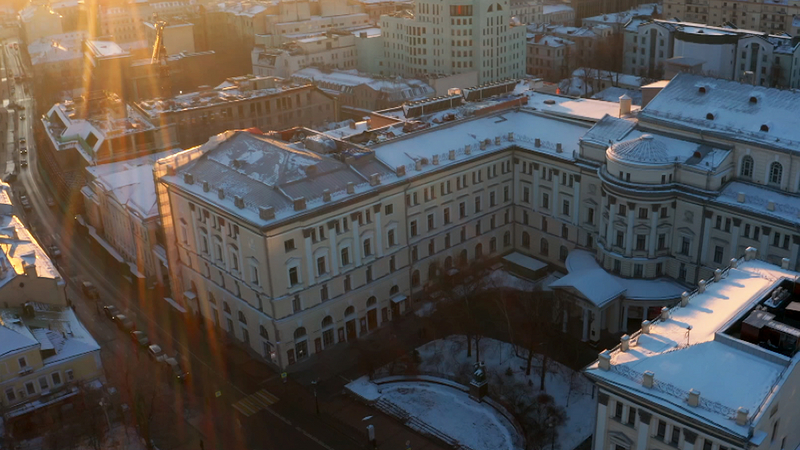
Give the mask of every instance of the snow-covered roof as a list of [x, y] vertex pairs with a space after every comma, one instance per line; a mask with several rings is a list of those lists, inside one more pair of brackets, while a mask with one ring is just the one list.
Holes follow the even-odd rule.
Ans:
[[561, 47], [569, 45], [574, 45], [574, 42], [560, 37], [549, 35], [530, 35], [527, 43], [535, 45], [540, 45], [552, 47]]
[[38, 342], [35, 337], [27, 327], [23, 324], [19, 315], [7, 310], [0, 310], [0, 356], [4, 356], [10, 354], [36, 346]]
[[565, 276], [551, 283], [549, 288], [567, 288], [574, 289], [583, 297], [597, 307], [602, 308], [620, 296], [633, 300], [648, 301], [677, 299], [685, 288], [669, 279], [629, 279], [610, 274], [599, 265], [591, 253], [581, 250], [573, 250], [569, 254], [565, 263], [569, 273]]
[[[737, 267], [724, 271], [722, 281], [709, 283], [703, 293], [696, 292], [690, 296], [687, 306], [678, 305], [668, 311], [668, 318], [653, 321], [648, 333], [638, 332], [631, 337], [629, 351], [623, 351], [618, 347], [608, 353], [611, 363], [609, 370], [601, 369], [597, 361], [584, 370], [591, 377], [673, 410], [693, 420], [720, 428], [743, 438], [748, 438], [750, 424], [738, 425], [735, 420], [736, 410], [741, 407], [748, 409], [750, 419], [762, 413], [767, 403], [781, 386], [789, 365], [797, 363], [798, 355], [793, 360], [745, 342], [723, 332], [731, 324], [745, 315], [772, 289], [783, 279], [795, 279], [799, 274], [758, 260], [740, 260]], [[689, 406], [686, 399], [690, 389], [700, 392], [700, 406]], [[644, 372], [654, 373], [654, 386], [650, 388], [641, 385]]]
[[30, 43], [27, 48], [33, 65], [52, 62], [63, 61], [73, 59], [83, 59], [82, 41], [89, 35], [84, 31], [77, 31], [75, 32], [65, 33], [41, 38]]
[[591, 98], [596, 100], [600, 100], [608, 102], [619, 102], [619, 98], [626, 95], [632, 99], [632, 105], [641, 105], [642, 101], [642, 95], [641, 90], [635, 89], [628, 89], [612, 86], [611, 86], [599, 92], [594, 94]]
[[654, 11], [661, 15], [662, 5], [655, 3], [638, 5], [630, 10], [621, 12], [603, 14], [584, 18], [584, 22], [588, 21], [590, 22], [610, 24], [624, 24], [636, 16], [647, 17], [652, 16]]
[[[795, 224], [800, 223], [800, 197], [778, 190], [752, 184], [735, 181], [728, 184], [715, 201], [762, 215], [786, 221]], [[739, 194], [744, 194], [744, 202], [738, 202]]]
[[535, 272], [542, 269], [547, 267], [547, 263], [543, 262], [539, 260], [523, 254], [518, 252], [513, 252], [503, 257], [504, 260], [511, 263], [524, 268]]
[[18, 277], [26, 277], [25, 268], [31, 265], [35, 266], [38, 278], [47, 278], [60, 281], [61, 277], [49, 257], [22, 222], [16, 216], [8, 214], [0, 214], [0, 288]]
[[685, 73], [680, 73], [640, 112], [639, 117], [642, 121], [668, 124], [689, 129], [694, 132], [709, 132], [725, 139], [740, 141], [796, 152], [800, 146], [797, 130], [797, 118], [800, 114], [800, 93], [787, 90], [746, 85], [736, 82]]
[[95, 39], [85, 41], [87, 49], [93, 52], [96, 57], [110, 57], [125, 56], [130, 54], [118, 44], [112, 41], [94, 40]]
[[606, 81], [613, 84], [617, 84], [627, 86], [638, 87], [642, 86], [643, 78], [632, 75], [619, 73], [608, 71], [593, 69], [588, 69], [588, 75], [584, 76], [585, 68], [579, 68], [573, 71], [572, 76], [580, 78], [588, 77], [588, 79]]
[[[555, 115], [574, 118], [578, 118], [593, 122], [599, 121], [607, 115], [619, 116], [619, 104], [605, 101], [572, 97], [561, 95], [548, 94], [540, 92], [529, 91], [525, 93], [529, 98], [528, 103], [528, 107], [550, 114]], [[631, 111], [637, 111], [640, 107], [632, 106]]]
[[557, 4], [549, 4], [543, 5], [542, 13], [545, 15], [558, 13], [565, 12], [574, 12], [573, 8], [566, 4], [561, 3]]
[[315, 83], [323, 90], [345, 93], [352, 93], [353, 88], [363, 85], [380, 92], [391, 98], [401, 102], [418, 100], [430, 97], [435, 93], [434, 89], [422, 81], [414, 79], [390, 78], [378, 78], [352, 70], [333, 70], [326, 72], [316, 68], [309, 67], [293, 73], [291, 78]]

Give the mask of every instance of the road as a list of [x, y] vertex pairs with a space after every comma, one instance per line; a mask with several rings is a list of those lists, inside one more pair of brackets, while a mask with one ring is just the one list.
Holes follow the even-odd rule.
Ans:
[[[158, 416], [154, 424], [153, 439], [160, 448], [199, 448], [201, 439], [205, 448], [248, 449], [325, 450], [354, 449], [363, 447], [352, 435], [321, 423], [307, 414], [312, 397], [308, 392], [291, 383], [282, 386], [275, 373], [255, 361], [242, 363], [247, 356], [234, 346], [221, 344], [214, 330], [202, 330], [192, 318], [181, 317], [162, 300], [157, 292], [146, 290], [140, 296], [119, 271], [102, 262], [102, 257], [88, 237], [77, 228], [75, 220], [60, 209], [47, 207], [47, 199], [52, 197], [38, 169], [33, 126], [35, 104], [28, 91], [19, 82], [12, 99], [25, 108], [14, 118], [16, 142], [23, 137], [27, 142], [29, 167], [19, 169], [19, 177], [11, 186], [17, 196], [24, 189], [32, 204], [32, 211], [19, 212], [42, 245], [59, 244], [62, 254], [59, 269], [69, 285], [68, 294], [75, 302], [78, 315], [101, 344], [105, 369], [109, 380], [122, 390], [126, 373], [133, 373], [145, 366], [158, 385], [159, 397], [164, 397], [172, 414]], [[98, 313], [98, 305], [82, 297], [77, 287], [82, 280], [90, 280], [97, 286], [103, 303], [115, 305], [136, 320], [139, 329], [143, 330], [170, 355], [178, 354], [189, 366], [190, 382], [185, 386], [168, 384], [162, 371], [135, 348], [126, 336]], [[4, 61], [16, 76], [27, 71], [17, 51], [9, 48], [9, 40], [3, 42]], [[9, 159], [18, 160], [19, 155], [13, 147], [4, 155], [0, 155], [0, 167]], [[157, 433], [156, 425], [167, 432]], [[72, 198], [82, 199], [79, 193]]]

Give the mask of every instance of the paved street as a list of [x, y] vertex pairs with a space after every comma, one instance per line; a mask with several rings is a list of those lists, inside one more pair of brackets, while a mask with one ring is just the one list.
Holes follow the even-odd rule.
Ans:
[[[245, 449], [357, 449], [366, 447], [365, 426], [371, 423], [376, 424], [381, 449], [404, 450], [409, 440], [415, 449], [434, 449], [436, 445], [374, 410], [343, 396], [342, 387], [347, 381], [342, 377], [323, 377], [318, 388], [321, 414], [316, 416], [314, 396], [308, 382], [313, 374], [306, 370], [302, 375], [306, 382], [298, 384], [292, 376], [287, 384], [268, 366], [252, 358], [237, 345], [215, 335], [217, 330], [202, 330], [194, 319], [178, 312], [161, 299], [161, 293], [143, 288], [137, 289], [120, 273], [116, 264], [104, 263], [109, 259], [102, 249], [78, 227], [73, 217], [63, 213], [68, 205], [52, 208], [47, 206], [47, 199], [53, 197], [38, 167], [32, 127], [35, 109], [32, 98], [20, 84], [13, 94], [15, 102], [25, 107], [14, 119], [13, 143], [24, 137], [27, 141], [29, 168], [19, 168], [19, 179], [12, 185], [16, 197], [24, 189], [32, 204], [32, 211], [18, 211], [44, 247], [57, 243], [63, 254], [58, 267], [68, 282], [68, 295], [75, 304], [78, 315], [103, 348], [102, 355], [109, 382], [124, 393], [130, 374], [143, 373], [154, 385], [164, 411], [158, 410], [154, 415], [152, 436], [159, 448], [199, 449], [202, 441], [204, 448]], [[177, 356], [188, 365], [189, 381], [185, 386], [170, 383], [164, 370], [134, 346], [131, 340], [101, 313], [99, 304], [84, 298], [78, 287], [82, 280], [92, 281], [98, 288], [102, 304], [113, 304], [134, 320], [150, 337], [151, 342], [161, 345], [167, 354]], [[18, 74], [25, 69], [17, 51], [8, 48], [11, 41], [4, 41], [3, 57], [13, 73]], [[19, 159], [14, 145], [0, 158], [0, 167], [9, 159]], [[342, 360], [345, 366], [354, 362], [352, 356]], [[79, 193], [73, 193], [73, 201], [83, 201]], [[338, 374], [342, 369], [330, 371]]]

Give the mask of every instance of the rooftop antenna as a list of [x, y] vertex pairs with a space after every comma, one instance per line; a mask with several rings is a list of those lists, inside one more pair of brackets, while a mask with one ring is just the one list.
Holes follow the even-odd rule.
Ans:
[[689, 346], [690, 344], [690, 333], [692, 329], [692, 327], [691, 325], [687, 325], [686, 330], [687, 330], [686, 333], [687, 344], [685, 345]]

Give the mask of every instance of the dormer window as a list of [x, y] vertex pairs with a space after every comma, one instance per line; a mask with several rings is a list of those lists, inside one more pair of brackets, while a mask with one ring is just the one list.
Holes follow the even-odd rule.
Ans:
[[752, 96], [749, 98], [749, 102], [752, 104], [757, 104], [758, 102], [758, 98], [756, 96]]
[[701, 86], [698, 88], [698, 92], [702, 94], [705, 94], [707, 90], [705, 86]]
[[769, 130], [769, 126], [766, 124], [762, 124], [760, 128], [760, 131], [764, 132], [768, 132]]
[[706, 118], [707, 120], [711, 120], [713, 121], [715, 117], [713, 113], [707, 113]]

